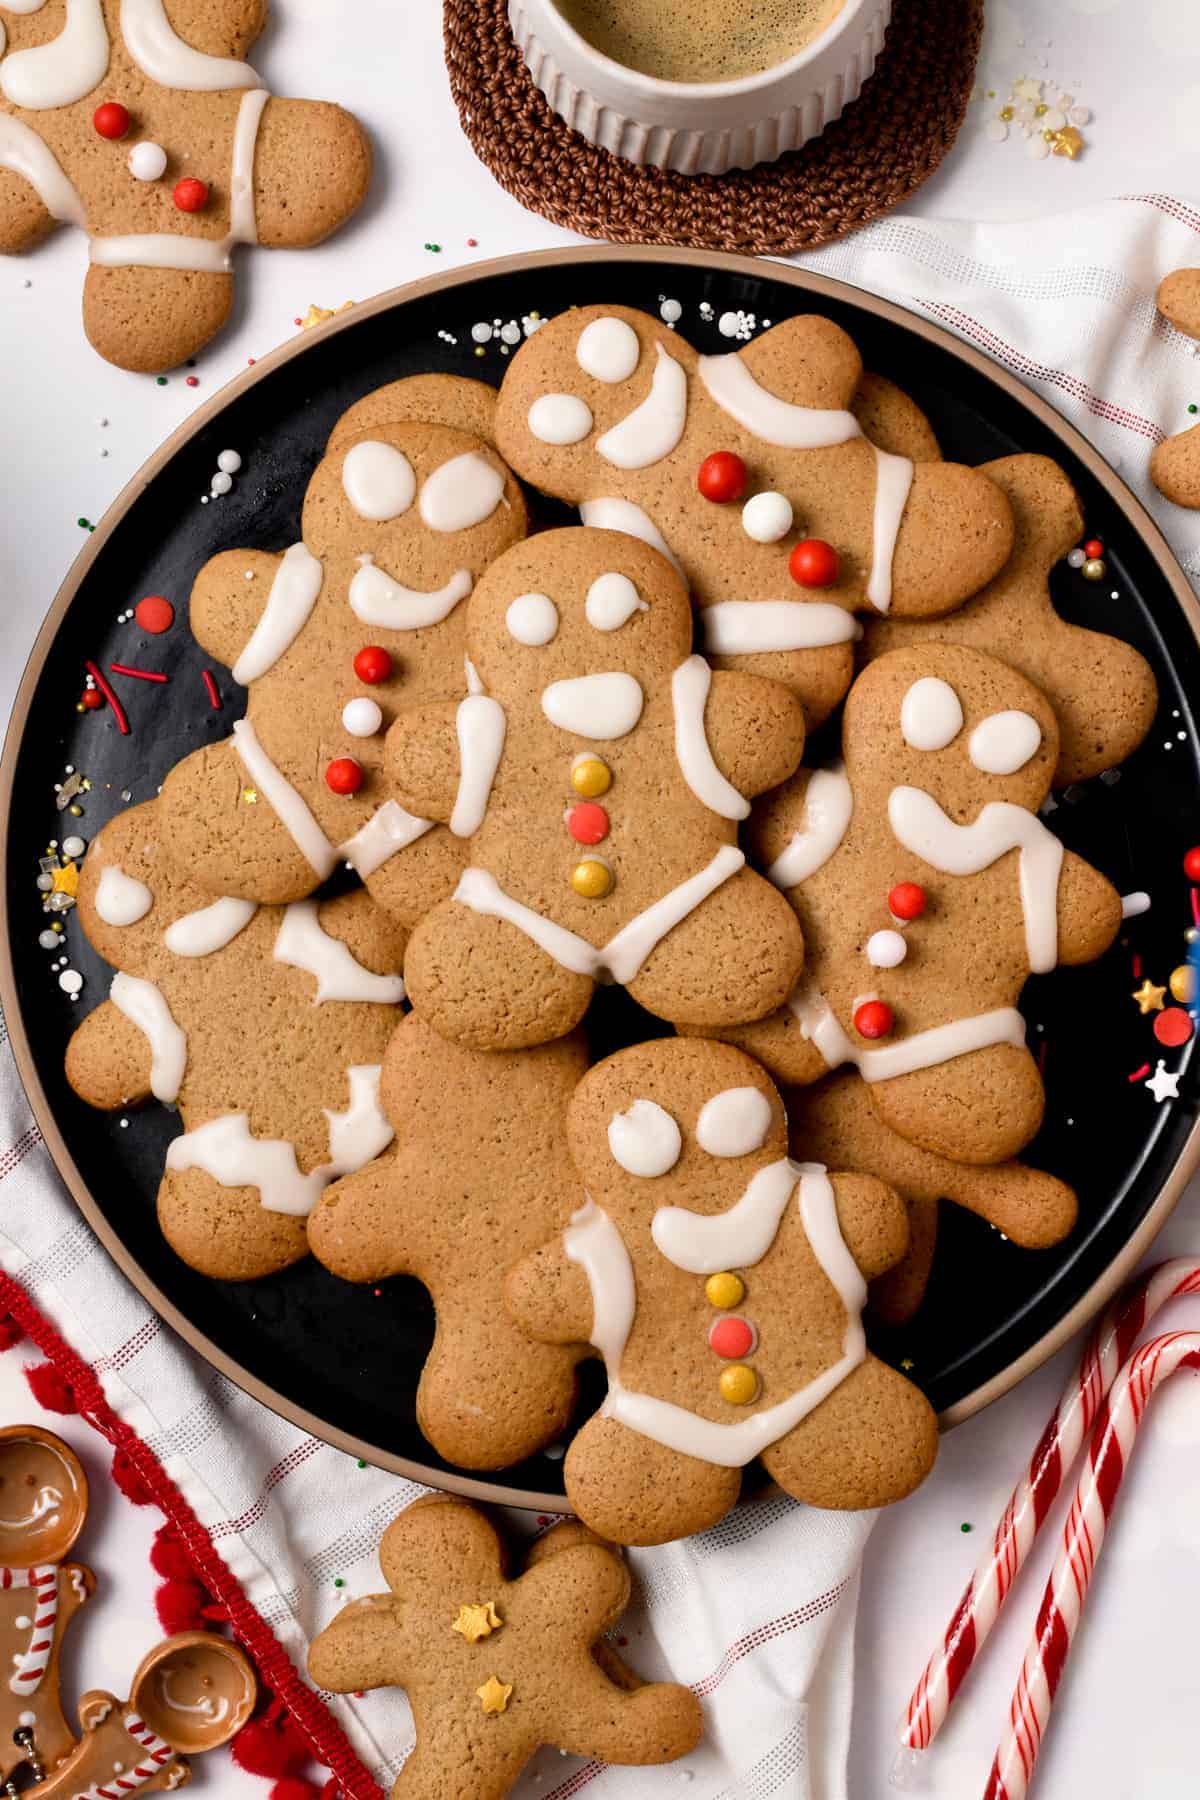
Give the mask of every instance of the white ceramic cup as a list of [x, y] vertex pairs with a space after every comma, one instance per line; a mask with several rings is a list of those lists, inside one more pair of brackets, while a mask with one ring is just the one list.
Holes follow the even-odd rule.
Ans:
[[689, 84], [658, 79], [625, 67], [598, 51], [568, 24], [553, 0], [509, 0], [509, 16], [515, 38], [536, 84], [554, 110], [585, 139], [636, 164], [686, 173], [718, 174], [772, 160], [814, 138], [857, 97], [874, 68], [891, 14], [893, 0], [847, 0], [826, 31], [791, 58], [756, 74], [727, 82]]

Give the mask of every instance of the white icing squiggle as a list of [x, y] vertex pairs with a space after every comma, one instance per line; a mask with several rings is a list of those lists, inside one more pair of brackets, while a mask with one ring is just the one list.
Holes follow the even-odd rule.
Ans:
[[226, 897], [178, 918], [164, 931], [164, 944], [173, 954], [189, 958], [204, 957], [226, 947], [246, 927], [257, 912], [257, 905], [253, 902], [232, 897]]
[[662, 460], [673, 452], [683, 435], [687, 411], [687, 377], [682, 365], [668, 354], [661, 344], [656, 344], [656, 363], [649, 394], [631, 413], [599, 438], [595, 446], [597, 453], [614, 466], [628, 470], [644, 469]]
[[296, 543], [285, 552], [275, 573], [264, 609], [232, 669], [234, 680], [244, 687], [259, 678], [275, 665], [291, 646], [311, 615], [323, 583], [323, 566], [302, 543]]
[[697, 616], [706, 652], [730, 655], [821, 648], [860, 639], [863, 627], [851, 613], [831, 602], [778, 600], [755, 601], [723, 601], [702, 609]]
[[507, 724], [503, 707], [494, 699], [482, 694], [473, 694], [460, 701], [455, 718], [460, 760], [460, 774], [457, 794], [448, 829], [457, 837], [470, 837], [479, 829], [485, 817], [495, 776], [503, 753]]
[[39, 135], [23, 122], [5, 113], [0, 113], [0, 168], [9, 169], [32, 187], [48, 212], [57, 221], [86, 229], [86, 213], [83, 201], [52, 152]]
[[694, 1274], [712, 1274], [726, 1269], [752, 1266], [768, 1253], [798, 1178], [792, 1165], [786, 1158], [757, 1171], [736, 1203], [725, 1211], [707, 1216], [676, 1205], [658, 1209], [650, 1226], [653, 1240], [660, 1253], [677, 1267]]
[[323, 881], [336, 866], [337, 855], [303, 798], [266, 754], [250, 721], [244, 718], [233, 726], [233, 745], [247, 771], [306, 860]]
[[373, 563], [361, 566], [351, 580], [348, 595], [350, 608], [361, 622], [391, 630], [400, 631], [424, 629], [441, 623], [472, 590], [474, 580], [467, 569], [457, 570], [441, 589], [428, 592], [412, 589], [396, 581]]
[[28, 110], [46, 110], [69, 106], [89, 95], [103, 80], [109, 65], [110, 49], [101, 0], [66, 0], [66, 18], [61, 32], [46, 44], [11, 53], [0, 64], [0, 88], [12, 105]]
[[843, 840], [853, 813], [853, 791], [841, 761], [826, 769], [816, 770], [811, 774], [805, 790], [803, 824], [792, 836], [787, 846], [766, 871], [768, 879], [780, 889], [786, 890], [809, 878], [829, 860]]
[[675, 722], [675, 749], [678, 765], [688, 787], [702, 804], [719, 816], [731, 820], [741, 820], [749, 815], [750, 805], [720, 771], [712, 755], [705, 727], [705, 711], [713, 673], [703, 657], [694, 654], [675, 670], [672, 679], [672, 698]]
[[121, 971], [114, 976], [110, 990], [110, 1000], [147, 1039], [151, 1052], [150, 1088], [155, 1098], [166, 1104], [173, 1104], [178, 1096], [187, 1065], [187, 1037], [173, 1017], [166, 1000], [154, 983]]
[[636, 538], [657, 550], [669, 560], [681, 575], [683, 570], [677, 558], [648, 514], [633, 502], [617, 497], [602, 497], [581, 502], [579, 510], [582, 523], [585, 527], [619, 531]]
[[404, 982], [399, 975], [378, 974], [362, 966], [345, 943], [325, 932], [320, 923], [318, 901], [310, 899], [288, 905], [276, 936], [273, 952], [274, 960], [303, 970], [316, 978], [317, 986], [313, 1004], [334, 1000], [396, 1005], [405, 998]]
[[394, 856], [433, 828], [435, 822], [419, 818], [409, 813], [396, 802], [389, 800], [380, 807], [365, 825], [339, 848], [338, 855], [350, 863], [360, 877], [365, 880]]
[[257, 73], [245, 62], [213, 56], [195, 49], [176, 34], [167, 16], [162, 0], [121, 0], [120, 11], [121, 32], [130, 57], [150, 79], [165, 88], [196, 92], [262, 87]]
[[852, 1063], [869, 1084], [913, 1073], [1003, 1042], [1023, 1049], [1025, 1045], [1025, 1023], [1015, 1008], [1002, 1008], [918, 1032], [887, 1045], [867, 1049], [852, 1044], [823, 995], [802, 983], [787, 1001], [805, 1039], [811, 1041], [830, 1069]]
[[95, 895], [95, 910], [102, 921], [115, 928], [125, 928], [137, 922], [147, 914], [153, 904], [153, 895], [147, 885], [125, 873], [118, 865], [110, 864], [103, 868]]

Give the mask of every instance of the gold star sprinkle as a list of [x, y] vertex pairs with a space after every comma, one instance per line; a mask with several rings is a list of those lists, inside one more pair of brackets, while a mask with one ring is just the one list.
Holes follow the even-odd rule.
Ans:
[[1072, 160], [1076, 159], [1084, 147], [1084, 140], [1081, 133], [1074, 126], [1067, 126], [1054, 135], [1053, 153], [1058, 156], [1064, 156]]
[[257, 804], [258, 796], [257, 792], [254, 788], [247, 787], [242, 790], [241, 799], [247, 805], [253, 805]]
[[900, 1363], [901, 1370], [905, 1372], [912, 1370], [915, 1365], [913, 1359], [909, 1358], [903, 1358]]
[[356, 303], [350, 300], [333, 309], [322, 308], [314, 303], [310, 304], [308, 311], [301, 322], [301, 328], [307, 330], [312, 329], [345, 311], [350, 309]]
[[504, 1622], [498, 1613], [493, 1602], [489, 1601], [477, 1604], [464, 1603], [460, 1606], [459, 1613], [451, 1628], [469, 1642], [474, 1643], [486, 1638], [502, 1627]]
[[504, 1713], [513, 1690], [512, 1684], [503, 1684], [492, 1674], [485, 1684], [476, 1690], [477, 1695], [481, 1700], [483, 1712], [489, 1716]]
[[1156, 986], [1147, 977], [1131, 996], [1138, 1005], [1141, 1014], [1146, 1015], [1154, 1011], [1163, 1009], [1166, 990], [1165, 986]]
[[62, 893], [74, 898], [77, 893], [79, 874], [77, 866], [72, 862], [53, 870], [51, 892]]

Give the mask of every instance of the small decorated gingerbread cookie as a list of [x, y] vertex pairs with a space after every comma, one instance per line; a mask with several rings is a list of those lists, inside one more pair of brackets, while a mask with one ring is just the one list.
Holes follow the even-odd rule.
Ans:
[[646, 1009], [672, 1020], [761, 1018], [774, 1009], [799, 973], [803, 947], [794, 915], [746, 864], [736, 836], [752, 796], [776, 785], [796, 766], [805, 739], [800, 704], [785, 686], [749, 674], [714, 671], [691, 647], [692, 615], [681, 578], [659, 552], [624, 534], [576, 528], [542, 533], [507, 552], [484, 576], [467, 605], [467, 635], [473, 693], [461, 703], [400, 711], [388, 737], [388, 776], [400, 804], [470, 835], [468, 862], [454, 895], [423, 918], [409, 946], [406, 971], [414, 1005], [442, 1035], [481, 1049], [518, 1048], [563, 1035], [581, 1019], [599, 978], [623, 983]]
[[80, 227], [91, 242], [83, 305], [84, 328], [98, 353], [122, 368], [144, 371], [170, 368], [196, 353], [223, 326], [232, 302], [232, 251], [240, 243], [299, 248], [319, 242], [358, 210], [370, 180], [371, 151], [359, 122], [335, 104], [274, 99], [244, 57], [266, 22], [267, 0], [172, 0], [170, 14], [158, 0], [8, 0], [0, 32], [0, 251], [27, 250], [61, 222]]
[[367, 1283], [400, 1273], [415, 1275], [430, 1290], [437, 1313], [437, 1333], [417, 1391], [417, 1416], [423, 1433], [446, 1460], [473, 1469], [510, 1466], [562, 1435], [574, 1401], [577, 1351], [530, 1342], [510, 1322], [500, 1297], [504, 1271], [566, 1222], [584, 1199], [564, 1142], [565, 1107], [588, 1063], [585, 1047], [577, 1036], [524, 1052], [483, 1054], [443, 1040], [414, 1012], [396, 1030], [386, 1054], [379, 1096], [397, 1134], [395, 1153], [328, 1187], [308, 1220], [309, 1245], [320, 1262], [344, 1279]]
[[924, 618], [951, 611], [999, 571], [1012, 548], [1012, 520], [1005, 497], [981, 473], [937, 460], [936, 445], [917, 409], [889, 383], [874, 379], [854, 411], [863, 373], [858, 351], [843, 330], [818, 315], [787, 319], [735, 353], [704, 357], [660, 322], [634, 309], [599, 305], [572, 309], [547, 323], [518, 350], [505, 374], [497, 416], [497, 442], [516, 472], [544, 491], [579, 506], [585, 524], [632, 532], [673, 556], [700, 612], [701, 646], [720, 668], [734, 667], [783, 680], [802, 698], [810, 727], [820, 722], [845, 693], [851, 679], [857, 610]]
[[76, 1454], [59, 1437], [32, 1425], [16, 1425], [0, 1430], [0, 1664], [6, 1672], [0, 1687], [0, 1783], [25, 1762], [51, 1772], [73, 1748], [76, 1741], [63, 1712], [59, 1691], [61, 1651], [69, 1622], [95, 1589], [91, 1570], [66, 1560], [83, 1526], [88, 1512], [88, 1482]]
[[1101, 875], [1061, 845], [1038, 816], [1060, 756], [1057, 724], [1044, 694], [1008, 665], [959, 645], [931, 643], [888, 652], [869, 665], [850, 691], [843, 724], [844, 766], [800, 773], [762, 803], [748, 837], [756, 862], [789, 897], [804, 927], [808, 955], [804, 975], [785, 1008], [762, 1024], [730, 1033], [787, 1084], [805, 1084], [848, 1062], [859, 1070], [881, 1119], [902, 1136], [933, 1153], [970, 1163], [1000, 1162], [1018, 1153], [1035, 1133], [1044, 1109], [1042, 1086], [1016, 1005], [1027, 975], [1096, 959], [1109, 946], [1121, 925], [1121, 897]]
[[688, 1688], [664, 1683], [638, 1685], [612, 1680], [592, 1650], [621, 1615], [629, 1601], [630, 1578], [618, 1554], [597, 1542], [579, 1541], [544, 1552], [519, 1577], [509, 1577], [504, 1549], [488, 1517], [463, 1501], [447, 1497], [422, 1500], [399, 1515], [381, 1539], [380, 1564], [389, 1592], [352, 1602], [317, 1637], [309, 1650], [308, 1672], [322, 1688], [342, 1693], [385, 1686], [404, 1687], [414, 1716], [417, 1743], [391, 1793], [430, 1800], [503, 1800], [531, 1756], [543, 1745], [612, 1763], [645, 1766], [671, 1762], [694, 1750], [703, 1729], [699, 1704]]
[[185, 1132], [171, 1143], [158, 1197], [158, 1220], [173, 1249], [200, 1272], [232, 1281], [282, 1270], [306, 1252], [305, 1219], [325, 1186], [384, 1151], [394, 1134], [378, 1103], [380, 1069], [405, 990], [400, 974], [405, 934], [360, 890], [323, 903], [311, 899], [278, 909], [231, 898], [216, 900], [180, 875], [160, 842], [165, 802], [156, 801], [116, 816], [91, 843], [78, 889], [79, 914], [89, 942], [116, 970], [108, 999], [84, 1020], [67, 1046], [66, 1072], [73, 1089], [90, 1104], [112, 1112], [152, 1098], [180, 1109]]
[[936, 1249], [939, 1200], [946, 1199], [978, 1215], [1022, 1249], [1044, 1249], [1062, 1241], [1074, 1227], [1077, 1214], [1076, 1194], [1060, 1179], [1016, 1161], [984, 1166], [964, 1165], [922, 1149], [888, 1128], [873, 1107], [866, 1085], [849, 1072], [837, 1074], [814, 1086], [789, 1090], [784, 1094], [795, 1154], [877, 1176], [899, 1192], [909, 1211], [910, 1245], [903, 1260], [871, 1284], [871, 1308], [884, 1321], [895, 1326], [913, 1317], [922, 1301]]
[[130, 1793], [173, 1791], [189, 1783], [191, 1771], [187, 1758], [225, 1745], [248, 1721], [256, 1700], [257, 1682], [249, 1661], [236, 1645], [210, 1632], [187, 1632], [162, 1642], [147, 1654], [134, 1675], [127, 1701], [102, 1690], [88, 1691], [79, 1703], [82, 1737], [67, 1760], [36, 1791], [39, 1800], [106, 1800]]
[[549, 1343], [590, 1342], [603, 1356], [609, 1377], [606, 1402], [571, 1442], [564, 1465], [568, 1498], [586, 1524], [612, 1541], [651, 1545], [711, 1526], [735, 1504], [743, 1467], [757, 1456], [786, 1493], [820, 1507], [871, 1507], [902, 1497], [923, 1478], [935, 1456], [937, 1424], [920, 1391], [868, 1353], [861, 1322], [867, 1282], [899, 1262], [907, 1243], [906, 1211], [897, 1193], [870, 1175], [828, 1175], [819, 1164], [789, 1160], [787, 1121], [780, 1096], [760, 1066], [730, 1045], [673, 1038], [621, 1050], [592, 1069], [577, 1088], [567, 1117], [571, 1153], [589, 1198], [564, 1232], [510, 1272], [505, 1292], [523, 1329]]
[[[202, 568], [192, 593], [190, 623], [201, 645], [250, 690], [247, 712], [230, 739], [193, 753], [169, 774], [163, 792], [173, 820], [171, 847], [183, 871], [210, 892], [261, 902], [293, 902], [314, 891], [340, 862], [350, 862], [382, 905], [408, 924], [452, 891], [464, 861], [461, 818], [441, 827], [400, 807], [383, 777], [383, 739], [397, 709], [465, 694], [466, 600], [486, 566], [525, 532], [525, 506], [515, 480], [484, 442], [443, 424], [392, 421], [336, 440], [311, 479], [303, 511], [302, 540], [282, 554], [235, 550], [222, 553]], [[437, 388], [422, 384], [411, 403], [420, 410], [479, 411], [473, 392], [461, 399], [456, 380], [445, 376]], [[405, 405], [406, 382], [385, 391], [384, 412]]]
[[1041, 688], [1053, 706], [1060, 730], [1059, 757], [1054, 777], [1056, 787], [1082, 781], [1124, 760], [1138, 747], [1152, 723], [1157, 705], [1157, 687], [1150, 667], [1137, 651], [1119, 639], [1066, 622], [1056, 612], [1049, 590], [1049, 573], [1083, 536], [1083, 521], [1077, 496], [1065, 473], [1050, 458], [1021, 454], [985, 464], [982, 470], [1008, 498], [1013, 511], [1016, 535], [1012, 557], [998, 576], [958, 611], [938, 621], [883, 619], [867, 621], [861, 648], [864, 662], [894, 648], [935, 640], [962, 644], [1007, 661]]

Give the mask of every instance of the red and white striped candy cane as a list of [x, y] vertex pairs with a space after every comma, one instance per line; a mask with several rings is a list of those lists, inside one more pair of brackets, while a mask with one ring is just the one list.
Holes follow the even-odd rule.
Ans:
[[17, 1659], [15, 1670], [9, 1681], [10, 1690], [23, 1698], [36, 1692], [47, 1669], [54, 1641], [58, 1607], [58, 1571], [56, 1566], [49, 1565], [26, 1569], [0, 1568], [0, 1590], [31, 1589], [33, 1614], [29, 1646]]
[[174, 1749], [146, 1726], [139, 1717], [130, 1713], [123, 1721], [126, 1732], [143, 1747], [143, 1754], [137, 1765], [89, 1788], [78, 1796], [76, 1800], [118, 1800], [142, 1787], [177, 1755]]
[[1039, 1610], [1035, 1637], [1026, 1655], [1010, 1708], [1008, 1729], [996, 1756], [983, 1800], [1024, 1800], [1058, 1685], [1141, 1420], [1151, 1395], [1179, 1368], [1200, 1369], [1200, 1332], [1161, 1335], [1140, 1348], [1120, 1371], [1104, 1403], [1066, 1523], [1062, 1547], [1053, 1568]]
[[1142, 1330], [1166, 1302], [1180, 1295], [1200, 1293], [1200, 1260], [1177, 1259], [1161, 1264], [1133, 1288], [1116, 1298], [1095, 1326], [1082, 1357], [1036, 1447], [1026, 1473], [1013, 1492], [986, 1552], [968, 1583], [943, 1638], [914, 1689], [898, 1731], [905, 1752], [924, 1750], [933, 1742], [970, 1667], [994, 1626], [999, 1611], [1096, 1419], [1098, 1411]]

